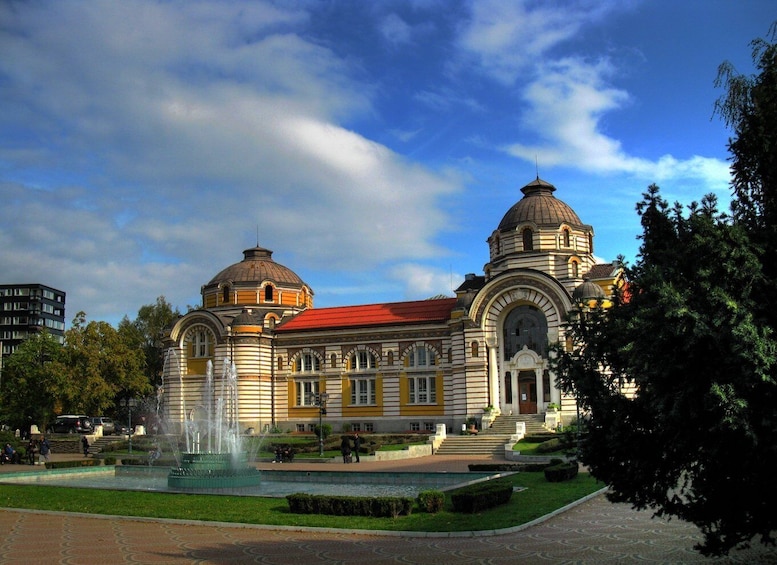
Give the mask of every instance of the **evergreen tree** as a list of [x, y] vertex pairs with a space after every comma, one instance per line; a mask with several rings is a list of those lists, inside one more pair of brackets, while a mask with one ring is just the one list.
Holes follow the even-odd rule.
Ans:
[[705, 536], [699, 550], [706, 555], [719, 555], [752, 540], [773, 544], [777, 523], [773, 471], [777, 462], [777, 388], [775, 366], [777, 362], [774, 253], [777, 249], [777, 143], [777, 58], [775, 45], [759, 40], [753, 43], [759, 76], [742, 78], [728, 66], [721, 67], [721, 82], [729, 89], [717, 108], [737, 134], [729, 145], [732, 155], [732, 184], [735, 200], [730, 217], [720, 213], [713, 195], [685, 208], [667, 205], [656, 186], [650, 186], [637, 207], [644, 234], [635, 266], [626, 268], [627, 294], [617, 297], [613, 308], [581, 312], [568, 329], [575, 348], [558, 351], [553, 363], [562, 389], [575, 395], [587, 420], [586, 433], [580, 445], [580, 457], [594, 475], [611, 486], [610, 499], [695, 523]]

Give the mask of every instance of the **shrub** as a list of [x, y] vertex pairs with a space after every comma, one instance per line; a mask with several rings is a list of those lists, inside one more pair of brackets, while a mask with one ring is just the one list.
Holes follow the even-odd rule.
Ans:
[[51, 462], [52, 461], [45, 463], [46, 469], [59, 469], [63, 468], [84, 467], [90, 467], [95, 466], [99, 463], [93, 459], [84, 459], [82, 460], [74, 460]]
[[316, 425], [314, 433], [315, 433], [316, 437], [322, 437], [324, 441], [331, 435], [332, 431], [332, 427], [329, 423], [325, 423], [321, 426]]
[[403, 515], [410, 515], [412, 511], [413, 500], [406, 497], [361, 497], [341, 496], [313, 495], [302, 493], [297, 493], [286, 496], [289, 506], [290, 512], [301, 514], [322, 514], [344, 516], [396, 517]]
[[578, 472], [578, 466], [576, 462], [572, 462], [570, 463], [563, 463], [549, 466], [545, 468], [544, 472], [546, 480], [550, 482], [560, 482], [571, 479], [577, 476]]
[[442, 510], [445, 502], [445, 496], [442, 491], [428, 490], [419, 493], [417, 501], [421, 510], [430, 513], [436, 513]]
[[508, 481], [498, 479], [473, 484], [454, 490], [451, 495], [454, 511], [468, 513], [473, 513], [507, 503], [511, 498], [513, 491], [513, 485]]

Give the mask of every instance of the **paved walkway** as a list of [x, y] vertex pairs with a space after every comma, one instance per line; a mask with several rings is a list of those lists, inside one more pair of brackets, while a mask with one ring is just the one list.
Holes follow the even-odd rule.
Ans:
[[[426, 537], [398, 534], [380, 535], [339, 530], [302, 529], [162, 520], [153, 520], [61, 513], [0, 509], [0, 562], [4, 564], [143, 564], [154, 563], [177, 564], [325, 564], [494, 564], [707, 563], [777, 563], [777, 550], [759, 548], [736, 552], [723, 560], [704, 559], [691, 548], [701, 537], [695, 528], [682, 522], [651, 519], [649, 513], [632, 511], [627, 505], [610, 503], [601, 495], [533, 526], [495, 535], [472, 535], [452, 537]], [[294, 469], [311, 468], [333, 470], [459, 471], [468, 469], [466, 464], [484, 459], [433, 456], [412, 460], [381, 463], [364, 461], [359, 464], [284, 463]], [[5, 466], [2, 471], [27, 470], [31, 467]], [[261, 467], [278, 468], [263, 463]]]

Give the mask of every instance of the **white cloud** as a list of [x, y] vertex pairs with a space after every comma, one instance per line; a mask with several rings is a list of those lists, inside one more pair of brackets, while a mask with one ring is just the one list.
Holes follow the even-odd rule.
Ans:
[[390, 44], [397, 45], [410, 43], [412, 34], [412, 28], [400, 17], [396, 13], [391, 13], [386, 16], [381, 23], [379, 28], [384, 37]]
[[7, 132], [18, 132], [14, 144], [0, 143], [0, 162], [13, 163], [14, 209], [5, 208], [0, 227], [0, 259], [6, 280], [37, 280], [68, 291], [68, 313], [84, 308], [91, 316], [122, 311], [130, 315], [162, 293], [182, 308], [218, 270], [241, 259], [240, 250], [253, 245], [258, 226], [260, 244], [272, 248], [281, 243], [311, 268], [367, 269], [399, 257], [424, 258], [442, 252], [433, 240], [448, 223], [436, 200], [458, 189], [458, 179], [421, 167], [339, 123], [371, 111], [372, 86], [355, 79], [347, 60], [294, 32], [308, 15], [262, 3], [56, 3], [0, 9], [6, 30], [17, 29], [24, 33], [0, 32], [0, 71], [4, 76], [0, 121]]
[[455, 288], [459, 286], [463, 280], [463, 276], [449, 272], [444, 272], [438, 269], [415, 263], [405, 263], [394, 266], [390, 271], [390, 277], [403, 285], [405, 289], [404, 294], [407, 299], [424, 299], [439, 295], [453, 297]]
[[528, 105], [523, 114], [523, 125], [543, 142], [535, 144], [513, 143], [503, 148], [510, 154], [528, 161], [540, 160], [544, 167], [558, 166], [575, 167], [584, 171], [599, 174], [624, 173], [657, 182], [669, 179], [694, 179], [715, 190], [724, 190], [728, 187], [729, 173], [728, 163], [718, 159], [695, 156], [683, 161], [667, 154], [655, 160], [628, 155], [619, 141], [603, 133], [601, 122], [606, 113], [621, 109], [631, 100], [627, 92], [609, 86], [608, 80], [614, 71], [607, 59], [590, 63], [578, 59], [568, 58], [542, 67], [537, 79], [526, 87], [524, 97]]
[[553, 48], [575, 36], [583, 25], [598, 20], [608, 13], [623, 6], [611, 1], [586, 0], [536, 3], [530, 0], [518, 0], [510, 3], [500, 0], [478, 0], [471, 3], [471, 19], [462, 30], [459, 43], [461, 49], [477, 59], [484, 72], [505, 83], [513, 83], [526, 69], [530, 68]]

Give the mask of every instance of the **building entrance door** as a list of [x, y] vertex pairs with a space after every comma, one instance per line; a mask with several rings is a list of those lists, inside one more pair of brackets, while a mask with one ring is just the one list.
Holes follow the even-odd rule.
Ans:
[[536, 375], [535, 371], [520, 371], [518, 378], [518, 391], [519, 413], [524, 414], [537, 414], [537, 392]]

